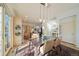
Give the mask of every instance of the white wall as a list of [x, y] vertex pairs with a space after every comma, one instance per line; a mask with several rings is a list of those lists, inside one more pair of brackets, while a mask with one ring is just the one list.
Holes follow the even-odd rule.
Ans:
[[76, 44], [76, 40], [75, 35], [76, 35], [76, 31], [75, 27], [76, 27], [75, 23], [76, 19], [76, 16], [73, 16], [65, 18], [62, 19], [60, 24], [61, 26], [61, 28], [62, 40], [73, 44]]
[[75, 21], [76, 19], [76, 35], [75, 33], [76, 36], [75, 41], [76, 39], [76, 44], [75, 44], [78, 48], [79, 46], [79, 8], [75, 9], [74, 9], [64, 13], [57, 17], [57, 18], [59, 21], [60, 23], [62, 18], [63, 20], [63, 18], [75, 15], [76, 17]]
[[[75, 30], [75, 35], [74, 33], [75, 37], [74, 41], [76, 42], [74, 42], [77, 47], [79, 47], [79, 8], [77, 8], [72, 10], [62, 13], [64, 14], [59, 14], [61, 15], [57, 17], [57, 19], [59, 22], [59, 24], [62, 20], [60, 19], [63, 19], [67, 17], [70, 17], [75, 15], [76, 16], [75, 20], [76, 24], [74, 22], [75, 26], [74, 24], [75, 28], [74, 26]], [[69, 20], [64, 20], [64, 22], [70, 20], [68, 19]], [[46, 32], [47, 27], [45, 30]], [[45, 23], [44, 25], [46, 26]], [[69, 27], [68, 26], [68, 28], [69, 28]]]
[[79, 13], [77, 14], [76, 25], [76, 37], [77, 47], [79, 47]]
[[[22, 42], [22, 18], [20, 17], [14, 17], [14, 45], [20, 45]], [[15, 27], [18, 25], [20, 25], [21, 29], [20, 30], [21, 34], [18, 36], [15, 35], [16, 32]]]

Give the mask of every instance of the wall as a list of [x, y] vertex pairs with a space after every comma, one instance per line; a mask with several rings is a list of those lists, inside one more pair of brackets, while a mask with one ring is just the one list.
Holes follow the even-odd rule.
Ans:
[[77, 14], [76, 26], [76, 35], [77, 47], [79, 47], [79, 14]]
[[10, 21], [10, 25], [11, 37], [11, 47], [13, 47], [13, 16], [12, 16]]
[[[22, 18], [17, 16], [18, 17], [14, 17], [14, 46], [20, 45], [22, 42]], [[21, 29], [20, 30], [21, 34], [18, 36], [15, 35], [16, 29], [15, 31], [15, 27], [18, 25], [20, 25]]]
[[75, 9], [73, 9], [69, 11], [64, 13], [57, 17], [57, 18], [59, 21], [60, 23], [62, 18], [63, 20], [63, 18], [71, 16], [76, 15], [76, 21], [75, 19], [76, 25], [76, 29], [75, 27], [76, 31], [75, 34], [76, 32], [76, 37], [75, 41], [76, 39], [76, 44], [75, 44], [78, 48], [79, 46], [79, 8]]
[[76, 44], [76, 28], [75, 30], [76, 26], [75, 22], [76, 20], [76, 16], [70, 16], [72, 17], [67, 17], [62, 19], [60, 24], [61, 26], [61, 28], [62, 40], [73, 44]]

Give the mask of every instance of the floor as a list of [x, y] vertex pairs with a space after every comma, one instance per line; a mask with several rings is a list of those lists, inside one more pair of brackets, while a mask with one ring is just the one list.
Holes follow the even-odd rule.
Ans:
[[[51, 51], [45, 55], [49, 56], [79, 56], [79, 48], [77, 48], [73, 45], [65, 42], [62, 42], [60, 46], [55, 49], [57, 51]], [[14, 55], [19, 56], [34, 56], [34, 49], [33, 51], [34, 47], [31, 46], [30, 49], [32, 50], [30, 55], [27, 55], [27, 49], [29, 53], [29, 47], [28, 49], [26, 48], [23, 49], [20, 53], [21, 54], [16, 55], [16, 51], [15, 53], [16, 49], [17, 48], [13, 48], [8, 55], [9, 56], [16, 56]], [[60, 49], [61, 46], [61, 51]]]
[[61, 51], [58, 46], [56, 50], [57, 51], [52, 51], [46, 55], [51, 56], [79, 56], [79, 50], [75, 50], [66, 46], [62, 45], [61, 46]]

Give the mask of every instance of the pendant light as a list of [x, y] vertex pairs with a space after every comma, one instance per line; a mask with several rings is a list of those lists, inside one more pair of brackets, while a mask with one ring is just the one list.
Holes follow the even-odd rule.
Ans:
[[48, 4], [46, 3], [40, 3], [40, 16], [39, 20], [42, 26], [48, 19]]
[[40, 16], [39, 21], [42, 22], [42, 13], [41, 12], [42, 12], [41, 8], [42, 10], [42, 6], [40, 5]]
[[[41, 16], [43, 16], [41, 20], [43, 22], [45, 22], [46, 19], [48, 19], [48, 9], [47, 11], [48, 7], [47, 9], [48, 5], [47, 3], [40, 3], [43, 7], [43, 13], [42, 11], [43, 15]], [[42, 7], [41, 8], [42, 10]]]

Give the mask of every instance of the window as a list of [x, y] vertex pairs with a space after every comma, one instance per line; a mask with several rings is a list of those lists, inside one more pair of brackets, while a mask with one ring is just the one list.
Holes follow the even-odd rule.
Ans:
[[2, 55], [2, 7], [0, 7], [0, 55]]
[[5, 51], [9, 48], [11, 44], [10, 45], [11, 39], [10, 36], [11, 38], [10, 34], [11, 36], [10, 29], [10, 17], [7, 15], [5, 15]]

